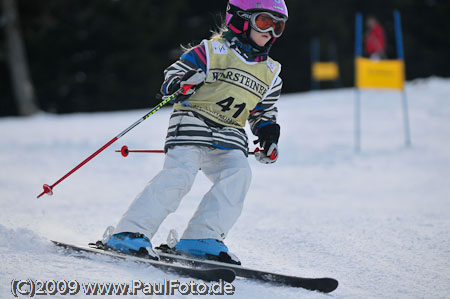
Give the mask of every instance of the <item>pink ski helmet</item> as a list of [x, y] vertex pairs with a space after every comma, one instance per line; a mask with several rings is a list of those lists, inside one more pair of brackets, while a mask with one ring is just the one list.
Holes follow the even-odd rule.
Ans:
[[226, 24], [229, 25], [231, 20], [233, 16], [237, 15], [237, 11], [246, 11], [250, 12], [259, 11], [265, 11], [279, 15], [283, 17], [288, 18], [288, 10], [284, 0], [229, 0], [226, 13]]
[[[248, 39], [248, 32], [253, 25], [250, 25], [252, 14], [256, 12], [266, 12], [272, 14], [273, 16], [284, 20], [284, 23], [288, 18], [288, 11], [284, 0], [229, 0], [226, 12], [226, 19], [225, 19], [227, 27], [234, 32], [241, 35], [244, 39]], [[268, 45], [274, 43], [276, 39], [275, 36]], [[281, 30], [282, 32], [284, 29], [284, 24]], [[253, 45], [257, 48], [259, 46]]]

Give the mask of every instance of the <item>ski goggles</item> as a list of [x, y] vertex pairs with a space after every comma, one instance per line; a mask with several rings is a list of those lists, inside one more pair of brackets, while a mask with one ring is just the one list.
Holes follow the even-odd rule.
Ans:
[[260, 13], [255, 13], [251, 15], [250, 22], [252, 28], [261, 33], [272, 32], [272, 35], [277, 38], [281, 36], [285, 28], [286, 18], [277, 17], [267, 12], [258, 12]]

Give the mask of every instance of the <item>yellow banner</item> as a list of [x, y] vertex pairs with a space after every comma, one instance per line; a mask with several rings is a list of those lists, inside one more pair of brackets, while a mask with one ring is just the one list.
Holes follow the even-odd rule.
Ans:
[[312, 69], [312, 73], [314, 80], [319, 81], [334, 80], [338, 79], [339, 75], [339, 70], [338, 65], [334, 62], [317, 62], [313, 64]]
[[357, 57], [355, 62], [356, 66], [356, 87], [361, 88], [375, 88], [398, 89], [402, 90], [404, 87], [404, 62], [401, 60], [372, 60], [367, 58]]

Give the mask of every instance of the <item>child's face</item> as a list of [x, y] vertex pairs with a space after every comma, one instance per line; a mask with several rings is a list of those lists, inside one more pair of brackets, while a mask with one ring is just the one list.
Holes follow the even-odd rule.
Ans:
[[258, 32], [252, 28], [250, 33], [250, 37], [258, 46], [263, 47], [272, 37], [270, 32], [262, 33]]

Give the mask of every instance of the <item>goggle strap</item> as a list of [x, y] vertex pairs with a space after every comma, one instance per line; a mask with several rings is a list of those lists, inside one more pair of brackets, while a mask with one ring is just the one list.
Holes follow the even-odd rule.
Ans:
[[230, 29], [234, 32], [238, 34], [242, 33], [242, 31], [238, 29], [230, 23], [229, 25], [228, 25]]
[[227, 7], [227, 11], [225, 12], [232, 14], [232, 15], [236, 15], [238, 11], [240, 11], [242, 10], [238, 7], [234, 5], [229, 3]]
[[245, 21], [243, 30], [244, 32], [248, 30], [249, 26], [249, 22], [247, 21]]

